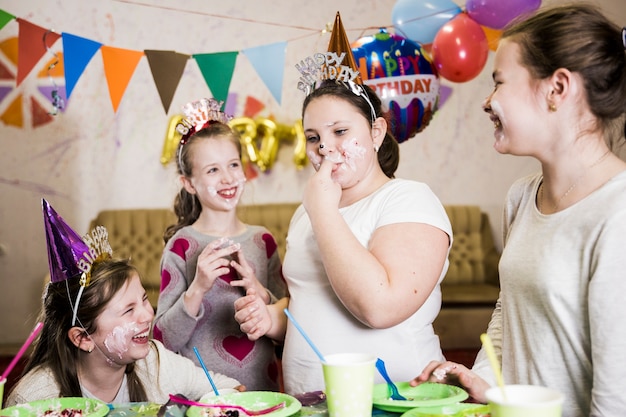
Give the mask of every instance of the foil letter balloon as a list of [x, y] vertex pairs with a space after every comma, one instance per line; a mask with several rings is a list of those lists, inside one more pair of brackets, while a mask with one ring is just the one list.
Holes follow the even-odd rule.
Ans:
[[438, 107], [439, 95], [439, 76], [430, 56], [419, 43], [387, 32], [382, 28], [378, 34], [361, 38], [352, 44], [352, 52], [364, 83], [374, 89], [382, 101], [383, 109], [388, 116], [392, 132], [399, 143], [404, 142], [423, 130], [427, 126]]

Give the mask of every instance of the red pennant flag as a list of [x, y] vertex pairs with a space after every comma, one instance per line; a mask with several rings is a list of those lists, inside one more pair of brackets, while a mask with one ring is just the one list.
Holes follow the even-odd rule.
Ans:
[[18, 56], [18, 64], [16, 84], [18, 87], [41, 58], [47, 51], [61, 36], [61, 35], [39, 26], [33, 24], [20, 18], [16, 18], [19, 25]]
[[107, 81], [111, 101], [113, 106], [114, 112], [116, 112], [123, 95], [140, 59], [144, 56], [143, 51], [138, 51], [111, 47], [103, 45], [101, 49], [105, 74]]

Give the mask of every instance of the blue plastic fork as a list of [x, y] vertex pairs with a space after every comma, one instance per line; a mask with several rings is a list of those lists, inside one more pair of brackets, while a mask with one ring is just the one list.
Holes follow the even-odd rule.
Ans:
[[406, 398], [400, 394], [398, 390], [396, 385], [392, 381], [387, 373], [384, 361], [382, 359], [378, 358], [376, 362], [376, 367], [379, 372], [387, 383], [390, 393], [391, 393], [390, 398], [394, 400], [399, 400], [406, 401]]

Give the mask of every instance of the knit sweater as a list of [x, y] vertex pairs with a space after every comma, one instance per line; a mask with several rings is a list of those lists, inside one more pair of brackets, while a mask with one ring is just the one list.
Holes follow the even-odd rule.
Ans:
[[[162, 281], [155, 322], [155, 338], [162, 340], [167, 347], [198, 363], [193, 347], [197, 348], [208, 368], [236, 378], [244, 384], [248, 390], [278, 390], [278, 368], [274, 342], [266, 336], [252, 342], [240, 329], [239, 324], [234, 318], [234, 301], [244, 295], [243, 288], [230, 286], [230, 281], [239, 279], [235, 270], [231, 268], [230, 273], [218, 278], [209, 292], [205, 295], [199, 314], [194, 317], [187, 312], [183, 304], [184, 295], [194, 278], [198, 256], [208, 244], [219, 237], [202, 234], [190, 225], [179, 230], [168, 242], [164, 250], [161, 264]], [[275, 239], [267, 229], [261, 226], [247, 225], [245, 232], [229, 239], [241, 245], [241, 249], [260, 283], [265, 286], [275, 299], [286, 295], [286, 284], [282, 276], [280, 260]]]
[[[505, 243], [500, 266], [501, 293], [488, 329], [497, 354], [501, 358], [504, 383], [541, 385], [556, 389], [564, 394], [563, 417], [623, 416], [626, 411], [626, 327], [621, 323], [625, 316], [626, 272], [626, 172], [622, 172], [579, 202], [554, 214], [544, 215], [537, 210], [535, 199], [542, 177], [538, 174], [520, 180], [510, 188], [505, 209]], [[473, 369], [494, 385], [494, 378], [485, 352], [481, 351]]]

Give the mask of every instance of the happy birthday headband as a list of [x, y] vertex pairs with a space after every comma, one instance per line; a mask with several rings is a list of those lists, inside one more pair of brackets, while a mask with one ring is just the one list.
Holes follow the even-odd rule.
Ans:
[[46, 200], [42, 198], [42, 203], [47, 245], [50, 274], [52, 283], [67, 281], [80, 275], [80, 288], [75, 301], [72, 305], [68, 286], [68, 297], [73, 310], [72, 327], [76, 324], [78, 307], [84, 290], [91, 282], [91, 272], [95, 264], [112, 257], [112, 250], [108, 238], [108, 232], [104, 226], [97, 226], [88, 234], [81, 238], [50, 205]]
[[220, 122], [226, 124], [233, 118], [220, 110], [224, 102], [218, 101], [213, 98], [204, 98], [186, 104], [181, 108], [185, 116], [177, 125], [176, 129], [182, 136], [180, 143], [183, 145], [196, 133], [206, 127], [213, 121]]
[[343, 85], [356, 95], [364, 98], [369, 105], [373, 124], [377, 116], [373, 105], [365, 89], [363, 88], [359, 70], [356, 65], [348, 39], [341, 21], [340, 13], [337, 12], [335, 21], [329, 43], [328, 52], [324, 53], [317, 53], [304, 59], [298, 64], [294, 65], [301, 75], [297, 85], [299, 89], [308, 95], [314, 91], [320, 83], [326, 80], [334, 80], [339, 84]]

